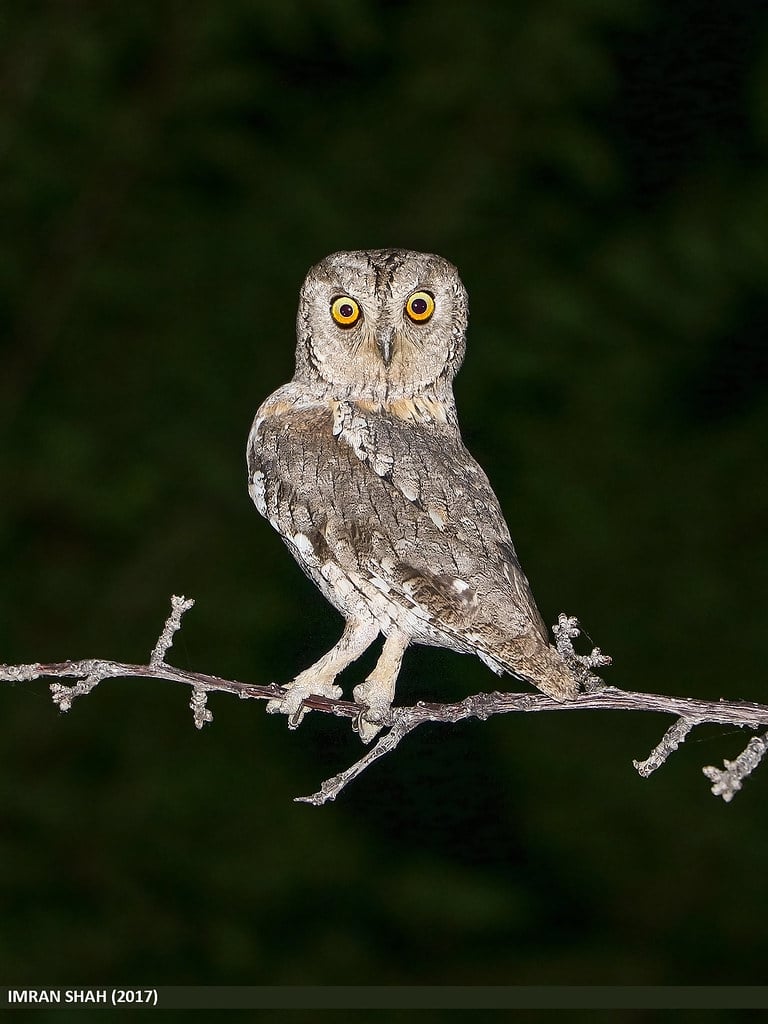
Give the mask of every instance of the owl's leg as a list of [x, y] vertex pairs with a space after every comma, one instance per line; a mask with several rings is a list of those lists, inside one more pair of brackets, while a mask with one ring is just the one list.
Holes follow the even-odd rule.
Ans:
[[355, 619], [347, 622], [343, 633], [337, 644], [313, 665], [300, 673], [284, 687], [287, 691], [284, 697], [268, 701], [266, 709], [268, 713], [283, 713], [289, 716], [289, 728], [296, 729], [308, 710], [303, 704], [304, 699], [313, 696], [323, 696], [332, 699], [341, 698], [342, 689], [335, 685], [335, 678], [345, 668], [364, 653], [379, 634], [379, 627], [372, 622]]
[[354, 688], [353, 693], [355, 702], [362, 705], [360, 713], [353, 726], [365, 743], [369, 743], [380, 730], [393, 702], [396, 683], [404, 653], [411, 639], [398, 629], [394, 628], [386, 639], [377, 664], [365, 681]]

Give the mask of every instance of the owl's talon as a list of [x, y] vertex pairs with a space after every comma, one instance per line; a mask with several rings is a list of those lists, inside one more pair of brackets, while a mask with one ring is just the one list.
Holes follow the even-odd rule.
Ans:
[[299, 709], [288, 717], [288, 728], [291, 730], [296, 730], [301, 723], [307, 711], [309, 710], [302, 705]]
[[355, 702], [360, 706], [360, 710], [353, 723], [353, 729], [359, 734], [362, 741], [367, 744], [379, 733], [388, 720], [391, 708], [390, 687], [382, 688], [381, 683], [370, 677], [354, 688], [353, 695]]
[[324, 697], [334, 700], [339, 699], [342, 695], [342, 689], [331, 682], [313, 681], [308, 681], [298, 678], [285, 685], [285, 696], [268, 701], [266, 708], [268, 714], [285, 714], [288, 718], [288, 727], [292, 730], [298, 728], [305, 716], [311, 709], [304, 704], [304, 700], [313, 696]]
[[378, 723], [371, 720], [371, 714], [370, 709], [363, 707], [357, 716], [353, 721], [352, 725], [353, 731], [357, 732], [362, 742], [368, 745], [381, 730], [383, 726], [381, 722]]

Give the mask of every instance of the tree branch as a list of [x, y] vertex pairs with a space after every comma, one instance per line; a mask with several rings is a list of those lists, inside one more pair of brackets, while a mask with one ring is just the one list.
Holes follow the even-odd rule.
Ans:
[[[633, 765], [644, 779], [664, 763], [695, 726], [709, 723], [757, 729], [768, 726], [768, 706], [751, 702], [735, 701], [710, 701], [621, 690], [612, 686], [603, 686], [591, 670], [610, 661], [596, 648], [588, 655], [576, 655], [572, 642], [580, 633], [577, 620], [562, 614], [554, 631], [558, 648], [575, 669], [581, 671], [585, 691], [572, 701], [560, 703], [539, 692], [522, 693], [496, 692], [474, 694], [457, 703], [444, 704], [421, 701], [410, 707], [392, 708], [384, 724], [388, 731], [352, 767], [325, 781], [315, 794], [295, 799], [318, 806], [332, 800], [374, 761], [395, 749], [410, 732], [425, 722], [453, 723], [469, 718], [484, 720], [493, 715], [517, 712], [567, 712], [585, 710], [611, 710], [651, 712], [673, 715], [676, 720], [645, 761], [633, 761]], [[206, 704], [209, 692], [233, 693], [243, 699], [278, 700], [287, 692], [277, 684], [258, 685], [176, 668], [165, 661], [184, 614], [194, 605], [194, 600], [173, 596], [171, 611], [146, 666], [95, 659], [44, 664], [0, 665], [0, 682], [21, 683], [41, 678], [77, 680], [71, 686], [54, 681], [49, 685], [53, 699], [63, 713], [70, 709], [75, 698], [91, 692], [102, 680], [110, 678], [149, 678], [181, 683], [192, 687], [190, 705], [195, 726], [199, 729], [214, 719]], [[709, 765], [701, 770], [712, 783], [712, 792], [729, 803], [741, 788], [743, 780], [757, 767], [768, 748], [768, 732], [751, 739], [743, 752], [733, 761], [725, 760], [723, 770]], [[308, 709], [356, 720], [362, 709], [353, 702], [313, 696], [303, 701]]]

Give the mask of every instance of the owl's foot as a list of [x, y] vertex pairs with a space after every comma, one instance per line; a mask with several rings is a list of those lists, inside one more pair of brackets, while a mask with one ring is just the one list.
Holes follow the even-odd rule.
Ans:
[[394, 687], [390, 688], [369, 675], [365, 681], [354, 688], [353, 695], [355, 702], [361, 707], [357, 716], [353, 721], [353, 730], [357, 732], [364, 743], [369, 744], [387, 722], [394, 694]]
[[282, 697], [271, 700], [267, 703], [267, 713], [288, 715], [288, 724], [291, 729], [297, 728], [310, 709], [303, 705], [304, 700], [315, 695], [335, 700], [342, 696], [342, 689], [335, 684], [336, 676], [367, 649], [378, 634], [378, 627], [372, 622], [355, 619], [347, 622], [339, 642], [315, 664], [298, 674], [293, 681], [286, 684], [284, 688], [287, 692]]
[[301, 723], [305, 715], [310, 709], [303, 704], [304, 700], [313, 696], [320, 696], [335, 700], [342, 696], [342, 688], [334, 684], [332, 680], [326, 681], [313, 676], [307, 677], [307, 673], [301, 673], [293, 681], [286, 684], [284, 688], [286, 692], [285, 696], [268, 701], [266, 708], [267, 713], [274, 714], [286, 714], [288, 718], [288, 725], [290, 729], [296, 729]]
[[362, 707], [353, 724], [353, 729], [358, 732], [362, 741], [367, 744], [373, 739], [388, 721], [395, 692], [395, 687], [404, 652], [410, 640], [406, 635], [395, 629], [387, 636], [380, 657], [374, 669], [364, 682], [353, 688], [354, 701]]
[[365, 683], [361, 683], [352, 690], [352, 695], [355, 703], [360, 706], [359, 713], [352, 723], [352, 727], [364, 743], [369, 743], [382, 729], [387, 724], [394, 694], [394, 687], [390, 687], [369, 675]]

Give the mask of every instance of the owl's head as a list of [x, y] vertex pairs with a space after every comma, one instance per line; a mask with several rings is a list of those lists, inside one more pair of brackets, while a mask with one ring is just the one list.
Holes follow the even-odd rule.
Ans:
[[464, 357], [467, 320], [467, 294], [454, 266], [437, 255], [394, 249], [338, 252], [327, 257], [309, 271], [301, 291], [297, 323], [296, 379], [324, 384], [324, 389], [338, 396], [354, 394], [363, 397], [406, 397], [430, 390], [451, 392], [451, 382]]

